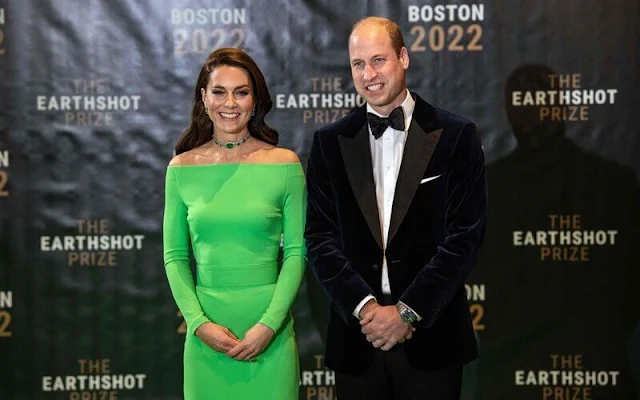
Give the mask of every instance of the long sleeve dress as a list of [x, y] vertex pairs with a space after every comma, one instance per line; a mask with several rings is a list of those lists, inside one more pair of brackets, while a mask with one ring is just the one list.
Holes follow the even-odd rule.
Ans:
[[[165, 208], [163, 230], [164, 264], [173, 296], [187, 323], [184, 356], [184, 394], [186, 400], [273, 399], [298, 399], [299, 363], [290, 310], [304, 273], [305, 263], [304, 231], [306, 199], [304, 175], [300, 163], [260, 164], [234, 163], [220, 164], [169, 166], [166, 173]], [[193, 334], [196, 328], [208, 321], [227, 327], [241, 340], [248, 329], [260, 321], [276, 332], [272, 341], [255, 362], [237, 361], [210, 348]], [[189, 263], [189, 244], [195, 257], [197, 278], [194, 282]], [[278, 271], [278, 256], [281, 240], [283, 247], [282, 267]]]

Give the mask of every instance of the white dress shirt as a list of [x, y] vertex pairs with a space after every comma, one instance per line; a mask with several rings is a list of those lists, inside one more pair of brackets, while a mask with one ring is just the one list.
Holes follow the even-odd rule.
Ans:
[[[383, 245], [386, 250], [390, 222], [396, 184], [401, 165], [408, 130], [411, 123], [415, 102], [407, 89], [407, 95], [401, 106], [404, 112], [405, 124], [405, 130], [401, 131], [388, 127], [378, 139], [373, 136], [369, 126], [369, 140], [372, 158], [373, 172]], [[382, 293], [391, 294], [386, 255], [383, 256], [381, 281]], [[376, 299], [372, 294], [362, 300], [354, 310], [354, 314], [358, 319], [361, 308], [371, 299]], [[388, 117], [379, 114], [367, 103], [367, 111], [381, 117]]]

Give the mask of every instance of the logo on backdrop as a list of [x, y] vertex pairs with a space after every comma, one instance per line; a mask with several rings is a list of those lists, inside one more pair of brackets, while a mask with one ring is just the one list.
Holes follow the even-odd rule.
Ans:
[[584, 400], [593, 398], [597, 393], [599, 387], [617, 386], [620, 371], [610, 370], [591, 370], [584, 366], [583, 354], [551, 354], [549, 362], [551, 369], [547, 370], [516, 370], [514, 376], [516, 386], [541, 387], [542, 400], [567, 399], [577, 399]]
[[132, 111], [137, 111], [140, 106], [141, 95], [128, 95], [110, 94], [109, 83], [106, 79], [89, 80], [83, 79], [73, 79], [69, 85], [69, 94], [51, 95], [36, 95], [36, 108], [38, 112], [51, 112], [60, 115], [65, 125], [82, 126], [112, 126], [114, 122], [114, 114], [122, 114]]
[[306, 93], [278, 93], [275, 97], [276, 109], [297, 109], [302, 111], [301, 116], [303, 123], [308, 124], [325, 124], [334, 122], [347, 115], [356, 107], [362, 106], [365, 102], [356, 92], [346, 93], [343, 88], [344, 80], [342, 77], [313, 77], [309, 78], [310, 91]]
[[141, 234], [111, 234], [109, 221], [105, 220], [78, 220], [76, 224], [77, 235], [51, 236], [40, 236], [40, 247], [42, 252], [54, 252], [61, 251], [67, 253], [67, 261], [69, 266], [117, 267], [117, 255], [124, 251], [137, 251], [142, 249], [145, 236]]
[[476, 52], [483, 51], [483, 22], [485, 18], [485, 4], [438, 4], [418, 6], [410, 4], [407, 9], [407, 20], [411, 25], [409, 43], [405, 43], [411, 52], [441, 52], [445, 51], [454, 52]]
[[515, 90], [511, 92], [511, 106], [516, 107], [538, 107], [540, 122], [549, 121], [562, 121], [573, 122], [589, 120], [589, 107], [593, 105], [615, 105], [618, 88], [583, 88], [582, 81], [582, 74], [578, 73], [571, 74], [547, 74], [545, 87], [534, 90]]
[[513, 245], [517, 247], [529, 247], [536, 248], [539, 253], [540, 260], [550, 262], [559, 261], [568, 262], [589, 262], [590, 253], [594, 247], [615, 246], [618, 230], [610, 229], [591, 229], [583, 226], [582, 214], [549, 214], [548, 218], [549, 230], [521, 230], [513, 231]]
[[170, 18], [173, 29], [173, 41], [174, 55], [181, 55], [194, 54], [207, 55], [215, 49], [223, 47], [243, 47], [246, 35], [245, 26], [248, 21], [247, 8], [171, 8], [170, 13]]
[[12, 291], [0, 291], [0, 339], [11, 337], [12, 335], [11, 325], [12, 321], [11, 310], [13, 306], [13, 302]]
[[111, 359], [77, 359], [78, 375], [52, 376], [42, 376], [42, 392], [69, 392], [69, 400], [100, 399], [117, 399], [119, 394], [124, 391], [131, 391], [144, 389], [146, 374], [136, 373], [132, 373], [120, 374], [112, 372]]
[[6, 54], [5, 45], [5, 32], [4, 28], [6, 20], [5, 19], [5, 8], [0, 8], [0, 56], [2, 56]]
[[9, 174], [8, 170], [10, 165], [10, 154], [8, 150], [0, 150], [0, 198], [9, 196], [8, 185], [9, 178]]
[[469, 302], [474, 331], [481, 331], [485, 330], [485, 325], [483, 321], [485, 314], [484, 304], [486, 297], [486, 288], [484, 284], [465, 284], [466, 295]]
[[335, 391], [335, 372], [326, 368], [324, 365], [324, 355], [314, 355], [315, 363], [315, 368], [311, 370], [305, 370], [301, 371], [301, 375], [300, 386], [302, 398], [310, 400], [335, 400], [337, 399]]

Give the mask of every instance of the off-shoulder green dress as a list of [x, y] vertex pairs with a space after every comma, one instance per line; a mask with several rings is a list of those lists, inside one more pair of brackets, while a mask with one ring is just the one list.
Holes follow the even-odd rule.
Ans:
[[[166, 177], [163, 240], [165, 269], [174, 298], [185, 319], [187, 326], [184, 354], [184, 395], [186, 400], [298, 399], [299, 363], [290, 309], [298, 290], [305, 268], [304, 226], [306, 201], [305, 180], [300, 163], [262, 164], [235, 163], [225, 164], [168, 166]], [[249, 328], [260, 321], [277, 332], [271, 343], [255, 362], [237, 361], [208, 347], [194, 335], [195, 329], [208, 320], [227, 327], [241, 340]], [[189, 263], [189, 242], [196, 262], [196, 281], [194, 282]], [[277, 260], [282, 241], [283, 261], [279, 272]]]

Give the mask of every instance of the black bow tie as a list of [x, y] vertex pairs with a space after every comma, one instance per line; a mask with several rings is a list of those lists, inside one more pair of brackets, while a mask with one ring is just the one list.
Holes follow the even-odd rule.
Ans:
[[377, 139], [383, 134], [387, 127], [390, 127], [396, 130], [403, 131], [405, 130], [405, 123], [403, 109], [400, 107], [396, 107], [390, 114], [387, 118], [380, 117], [372, 113], [368, 113], [367, 117], [369, 125], [371, 129], [373, 136]]

